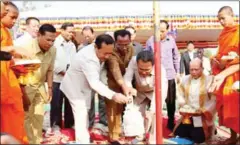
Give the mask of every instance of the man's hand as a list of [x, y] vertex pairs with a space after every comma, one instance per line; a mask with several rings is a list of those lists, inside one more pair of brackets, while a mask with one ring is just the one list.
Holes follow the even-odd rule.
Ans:
[[65, 72], [63, 71], [62, 70], [59, 74], [63, 76], [65, 75]]
[[215, 67], [218, 67], [219, 63], [220, 64], [218, 60], [216, 58], [212, 58], [211, 61], [211, 65]]
[[33, 53], [31, 53], [26, 49], [22, 47], [12, 46], [9, 46], [1, 48], [2, 51], [8, 52], [12, 54], [14, 58], [29, 58], [31, 59], [33, 55], [31, 54]]
[[182, 76], [178, 73], [177, 72], [176, 78], [176, 82], [177, 84], [180, 83], [181, 77]]
[[137, 96], [137, 90], [133, 88], [129, 88], [131, 89], [131, 93], [130, 96]]
[[218, 90], [224, 81], [225, 80], [225, 76], [220, 74], [219, 74], [215, 76], [213, 82], [208, 91], [210, 93], [215, 92], [213, 91]]
[[22, 47], [14, 47], [13, 56], [18, 58], [18, 57], [22, 58], [33, 59], [33, 55], [34, 56], [31, 52], [26, 49]]
[[218, 68], [222, 70], [225, 68], [227, 61], [225, 61], [221, 60], [223, 61], [219, 61], [215, 58], [214, 57], [211, 61], [211, 66], [214, 68]]
[[112, 97], [112, 101], [113, 100], [118, 103], [121, 104], [126, 104], [129, 100], [129, 98], [128, 98], [122, 94], [121, 93], [117, 93]]
[[124, 95], [129, 96], [136, 96], [137, 95], [137, 91], [133, 88], [126, 86], [126, 84], [124, 84], [123, 83], [122, 88]]
[[48, 89], [48, 93], [49, 99], [48, 97], [48, 102], [51, 102], [52, 98], [52, 87], [49, 87]]

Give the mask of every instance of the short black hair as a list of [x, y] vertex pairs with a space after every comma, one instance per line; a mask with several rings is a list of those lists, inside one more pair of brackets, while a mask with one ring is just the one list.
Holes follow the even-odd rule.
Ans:
[[93, 34], [94, 32], [94, 31], [92, 27], [90, 26], [87, 26], [83, 27], [81, 34], [82, 33], [83, 33], [84, 30], [90, 30]]
[[110, 35], [106, 34], [100, 34], [102, 35], [98, 35], [96, 38], [95, 43], [98, 49], [101, 49], [102, 45], [102, 43], [103, 43], [107, 44], [105, 45], [114, 44], [114, 40], [113, 39]]
[[38, 18], [34, 17], [28, 17], [25, 22], [27, 26], [28, 25], [29, 25], [31, 20], [35, 20], [39, 22], [40, 24], [40, 20]]
[[151, 62], [153, 66], [154, 64], [154, 57], [153, 52], [148, 50], [144, 50], [144, 51], [139, 52], [136, 58], [137, 62], [140, 60], [142, 60], [144, 62]]
[[39, 32], [41, 35], [45, 35], [45, 32], [49, 32], [56, 33], [56, 29], [53, 25], [49, 24], [44, 24], [39, 28]]
[[166, 28], [169, 29], [169, 25], [168, 21], [164, 20], [160, 20], [160, 23], [165, 23], [166, 24]]
[[189, 41], [188, 40], [187, 45], [192, 44], [194, 45], [193, 41]]
[[119, 36], [124, 37], [127, 35], [129, 36], [129, 39], [131, 39], [131, 33], [128, 31], [124, 29], [120, 29], [122, 30], [118, 30], [114, 32], [114, 38], [116, 42], [117, 40], [118, 35]]
[[69, 27], [74, 27], [74, 24], [69, 22], [64, 22], [66, 23], [63, 23], [60, 29], [66, 30], [68, 26]]
[[11, 6], [17, 10], [18, 11], [19, 11], [18, 7], [12, 2], [10, 2], [12, 1], [8, 2], [7, 1], [6, 6]]
[[129, 25], [130, 26], [127, 26], [123, 29], [127, 30], [128, 29], [133, 29], [135, 34], [136, 32], [136, 30], [133, 26]]

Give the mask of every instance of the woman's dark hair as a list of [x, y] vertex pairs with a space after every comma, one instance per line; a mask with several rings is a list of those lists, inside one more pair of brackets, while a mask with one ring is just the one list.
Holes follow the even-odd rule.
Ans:
[[154, 64], [154, 57], [153, 52], [148, 50], [144, 50], [144, 51], [139, 52], [136, 58], [137, 62], [140, 60], [142, 60], [144, 62], [149, 62], [149, 60], [152, 64], [153, 66]]
[[122, 30], [118, 30], [114, 32], [114, 38], [116, 42], [117, 40], [118, 35], [119, 36], [124, 37], [127, 35], [129, 36], [129, 39], [131, 39], [131, 33], [128, 31], [124, 29], [120, 29]]
[[110, 44], [114, 44], [114, 40], [113, 39], [110, 35], [106, 34], [100, 34], [102, 35], [98, 35], [96, 38], [95, 43], [98, 49], [101, 49], [102, 47], [102, 43], [104, 43], [108, 45]]
[[45, 35], [45, 32], [49, 32], [56, 33], [56, 29], [53, 25], [49, 24], [44, 24], [39, 28], [39, 32], [41, 35]]

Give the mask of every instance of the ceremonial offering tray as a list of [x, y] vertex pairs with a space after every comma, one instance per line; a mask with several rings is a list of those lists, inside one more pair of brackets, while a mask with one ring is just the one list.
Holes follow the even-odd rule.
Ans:
[[232, 51], [228, 53], [228, 55], [221, 56], [223, 57], [220, 59], [225, 60], [232, 60], [239, 57], [237, 53]]
[[201, 113], [197, 112], [198, 111], [194, 108], [188, 105], [183, 105], [185, 106], [181, 107], [179, 112], [183, 117], [182, 123], [185, 124], [191, 124], [192, 123], [190, 119], [190, 117], [195, 116], [201, 116]]
[[12, 67], [12, 68], [15, 72], [16, 73], [19, 75], [18, 79], [20, 84], [24, 85], [37, 83], [37, 79], [33, 74], [33, 72], [37, 70], [40, 66], [41, 65], [41, 61], [38, 59], [29, 60], [27, 59], [14, 59], [14, 63], [15, 63]]

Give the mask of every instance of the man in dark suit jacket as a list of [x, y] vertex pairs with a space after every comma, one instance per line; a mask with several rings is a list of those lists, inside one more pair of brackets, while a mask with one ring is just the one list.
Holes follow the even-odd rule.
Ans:
[[181, 75], [185, 74], [186, 75], [190, 74], [189, 65], [190, 61], [194, 58], [197, 57], [197, 53], [194, 50], [194, 45], [192, 41], [189, 41], [187, 44], [187, 51], [186, 51], [181, 55], [180, 66], [180, 73]]

